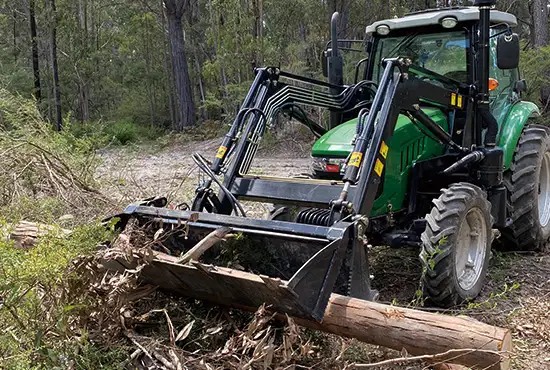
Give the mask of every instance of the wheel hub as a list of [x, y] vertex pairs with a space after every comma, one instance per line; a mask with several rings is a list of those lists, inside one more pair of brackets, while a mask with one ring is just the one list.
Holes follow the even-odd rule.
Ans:
[[541, 226], [545, 227], [549, 224], [550, 220], [550, 151], [547, 151], [543, 157], [542, 160], [539, 178], [538, 195], [538, 207], [539, 221]]
[[475, 286], [479, 279], [485, 262], [487, 247], [487, 238], [488, 232], [483, 213], [478, 207], [470, 209], [462, 223], [458, 235], [458, 246], [455, 258], [456, 275], [458, 280], [459, 286], [466, 291], [470, 290]]

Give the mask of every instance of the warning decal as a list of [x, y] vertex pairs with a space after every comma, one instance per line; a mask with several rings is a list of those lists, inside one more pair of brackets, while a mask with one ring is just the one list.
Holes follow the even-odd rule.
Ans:
[[380, 154], [382, 155], [384, 159], [386, 159], [388, 154], [389, 148], [384, 141], [382, 141], [380, 150]]
[[360, 152], [353, 152], [348, 163], [349, 166], [353, 166], [358, 167], [360, 166], [363, 154]]
[[222, 159], [224, 156], [227, 150], [227, 147], [223, 146], [220, 146], [217, 152], [216, 157], [217, 158]]
[[381, 177], [384, 167], [384, 165], [378, 158], [375, 164], [374, 170], [376, 174], [380, 177]]

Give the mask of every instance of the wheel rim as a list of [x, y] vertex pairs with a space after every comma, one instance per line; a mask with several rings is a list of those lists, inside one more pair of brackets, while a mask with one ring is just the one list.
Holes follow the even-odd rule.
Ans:
[[478, 208], [472, 208], [467, 214], [460, 227], [458, 235], [458, 247], [456, 253], [456, 272], [459, 285], [463, 290], [467, 291], [473, 288], [478, 281], [481, 275], [485, 261], [487, 246], [487, 231], [486, 221], [483, 212]]
[[550, 221], [550, 151], [547, 151], [543, 157], [540, 172], [538, 194], [538, 201], [539, 221], [542, 227], [546, 227]]

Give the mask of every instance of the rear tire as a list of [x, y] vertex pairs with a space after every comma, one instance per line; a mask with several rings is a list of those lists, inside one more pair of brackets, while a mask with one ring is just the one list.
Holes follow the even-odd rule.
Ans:
[[506, 249], [525, 250], [535, 250], [543, 246], [548, 240], [550, 236], [550, 129], [540, 125], [532, 124], [525, 127], [517, 145], [510, 169], [505, 172], [504, 181], [508, 193], [507, 204], [507, 209], [512, 222], [510, 226], [502, 230], [502, 241]]
[[423, 264], [422, 283], [424, 296], [431, 300], [435, 305], [443, 307], [450, 307], [474, 298], [478, 295], [485, 281], [491, 252], [492, 230], [491, 204], [487, 199], [486, 193], [477, 186], [467, 183], [452, 184], [448, 189], [443, 189], [440, 197], [433, 200], [434, 207], [426, 217], [427, 224], [426, 229], [421, 236], [423, 246], [420, 255], [420, 259]]

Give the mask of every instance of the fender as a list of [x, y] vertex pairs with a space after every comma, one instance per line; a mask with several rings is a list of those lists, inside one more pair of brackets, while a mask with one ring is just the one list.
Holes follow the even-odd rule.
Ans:
[[531, 102], [519, 101], [513, 105], [503, 122], [501, 124], [498, 141], [498, 145], [504, 149], [504, 169], [509, 170], [517, 144], [524, 128], [527, 124], [529, 118], [540, 116], [540, 111], [537, 105]]

